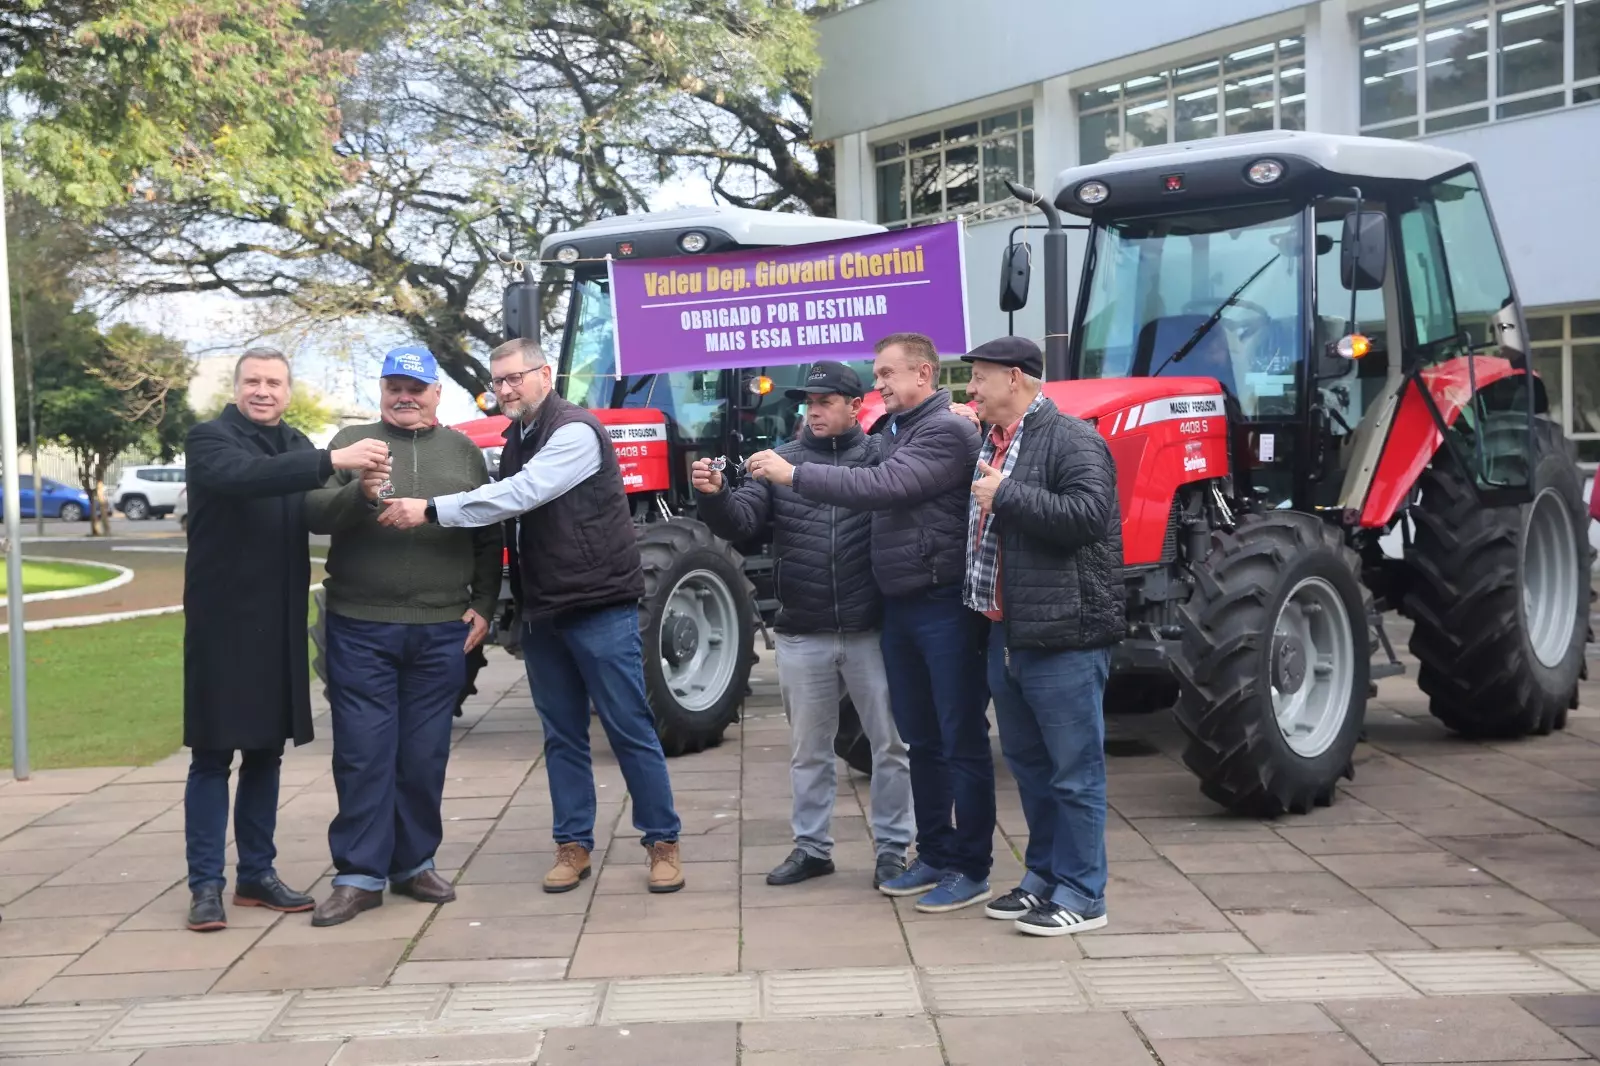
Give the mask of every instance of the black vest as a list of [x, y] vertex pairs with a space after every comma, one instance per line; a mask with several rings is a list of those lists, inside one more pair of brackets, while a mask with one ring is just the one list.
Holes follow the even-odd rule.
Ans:
[[641, 558], [631, 512], [612, 442], [604, 426], [590, 413], [552, 392], [543, 402], [533, 432], [524, 440], [521, 425], [515, 421], [508, 427], [498, 475], [503, 479], [513, 476], [542, 449], [556, 430], [572, 422], [588, 426], [597, 436], [601, 450], [600, 470], [566, 493], [508, 523], [506, 542], [511, 545], [512, 584], [521, 590], [521, 605], [524, 621], [547, 620], [570, 611], [636, 603], [645, 595]]

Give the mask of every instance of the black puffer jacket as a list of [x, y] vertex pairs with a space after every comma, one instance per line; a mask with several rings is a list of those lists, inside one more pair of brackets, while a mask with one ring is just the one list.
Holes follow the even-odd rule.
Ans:
[[1115, 467], [1104, 438], [1087, 422], [1063, 414], [1047, 399], [1024, 421], [1017, 462], [994, 496], [993, 511], [1001, 545], [1001, 604], [1008, 647], [1019, 649], [1087, 649], [1113, 645], [1125, 636], [1125, 593], [1122, 575], [1122, 542]]
[[874, 577], [885, 596], [902, 597], [934, 587], [960, 584], [964, 576], [966, 524], [971, 483], [980, 443], [978, 430], [970, 421], [950, 411], [951, 394], [942, 388], [916, 408], [896, 416], [881, 433], [882, 457], [875, 466], [854, 469], [814, 465], [796, 469], [793, 486], [806, 499], [872, 512], [872, 553]]
[[[754, 537], [771, 522], [776, 563], [775, 584], [780, 605], [774, 628], [784, 633], [861, 632], [877, 629], [881, 618], [881, 598], [872, 578], [870, 513], [805, 500], [790, 488], [752, 479], [738, 488], [701, 496], [698, 514], [715, 533], [734, 542]], [[799, 468], [803, 463], [862, 468], [877, 461], [878, 441], [853, 426], [845, 435], [821, 439], [805, 429], [800, 438], [776, 448], [777, 453]]]

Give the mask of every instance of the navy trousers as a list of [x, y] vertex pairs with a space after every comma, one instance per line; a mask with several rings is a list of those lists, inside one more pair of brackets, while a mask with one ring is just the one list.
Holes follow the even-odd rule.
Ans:
[[938, 869], [957, 871], [977, 881], [986, 881], [991, 870], [996, 811], [995, 780], [986, 712], [989, 698], [986, 670], [988, 620], [963, 605], [961, 585], [939, 587], [905, 597], [886, 597], [881, 641], [893, 718], [908, 751], [917, 836], [917, 858]]
[[[207, 885], [223, 886], [226, 882], [224, 871], [229, 804], [229, 782], [234, 752], [226, 750], [193, 749], [185, 794], [186, 846], [190, 888], [194, 892]], [[237, 883], [252, 884], [275, 875], [274, 864], [276, 853], [274, 840], [279, 792], [280, 769], [283, 747], [243, 751], [233, 807], [235, 838], [238, 854]]]
[[329, 829], [330, 848], [337, 872], [333, 884], [377, 891], [431, 869], [442, 838], [441, 802], [449, 754], [453, 710], [466, 679], [465, 641], [469, 629], [464, 623], [404, 624], [361, 621], [330, 613], [327, 617], [326, 658], [334, 740], [332, 768], [340, 808]]

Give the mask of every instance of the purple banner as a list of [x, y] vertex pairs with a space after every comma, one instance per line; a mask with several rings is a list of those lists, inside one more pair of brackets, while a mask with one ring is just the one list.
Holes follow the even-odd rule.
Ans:
[[618, 370], [625, 375], [796, 364], [822, 359], [872, 359], [874, 342], [889, 333], [909, 331], [928, 335], [942, 354], [953, 355], [969, 351], [965, 291], [964, 234], [959, 220], [841, 240], [692, 257], [631, 261], [613, 260], [609, 263]]

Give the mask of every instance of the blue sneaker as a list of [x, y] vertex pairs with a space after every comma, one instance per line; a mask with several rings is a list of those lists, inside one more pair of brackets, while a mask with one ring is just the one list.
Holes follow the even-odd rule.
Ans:
[[939, 884], [946, 873], [926, 863], [918, 857], [902, 874], [879, 884], [879, 891], [889, 896], [910, 896], [929, 891]]
[[987, 901], [992, 895], [988, 881], [977, 881], [955, 871], [948, 871], [933, 890], [929, 892], [915, 904], [916, 910], [926, 913], [940, 913], [952, 911]]

